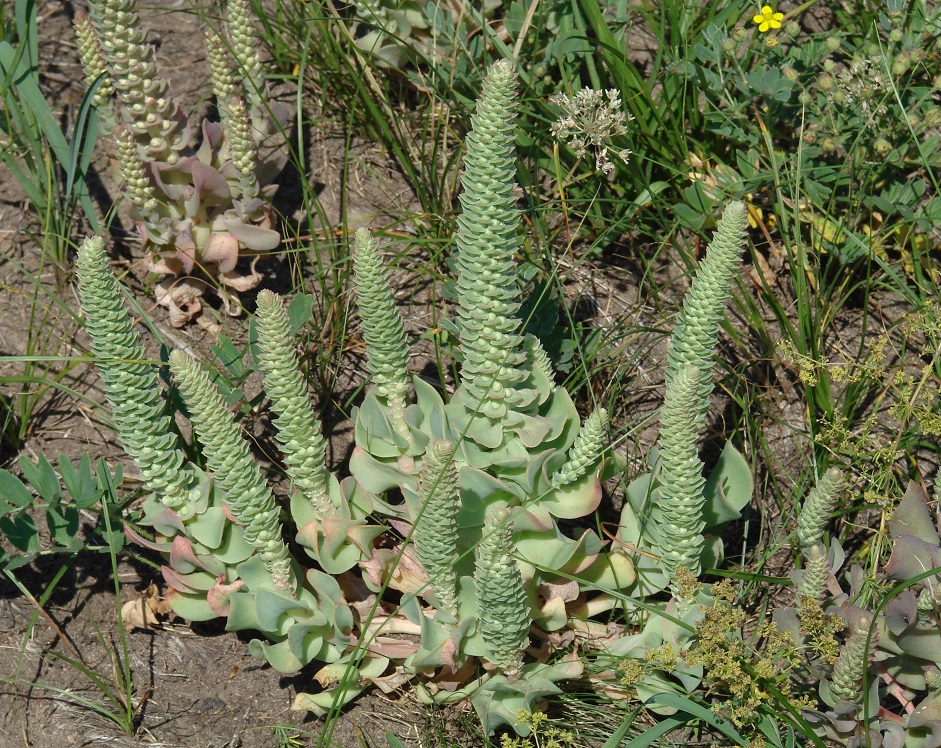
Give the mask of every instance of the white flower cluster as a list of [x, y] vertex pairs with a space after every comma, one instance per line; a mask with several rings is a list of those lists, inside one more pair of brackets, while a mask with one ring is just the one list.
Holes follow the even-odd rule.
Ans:
[[[627, 134], [626, 123], [634, 118], [622, 110], [619, 92], [615, 90], [598, 91], [585, 87], [573, 96], [561, 93], [551, 98], [551, 102], [561, 107], [563, 111], [561, 116], [552, 126], [552, 134], [558, 139], [566, 141], [580, 159], [591, 149], [595, 157], [596, 169], [609, 176], [614, 170], [614, 164], [608, 159], [609, 141], [612, 137]], [[615, 155], [626, 164], [631, 153], [629, 149], [615, 150]]]
[[881, 59], [876, 56], [862, 59], [855, 59], [845, 68], [837, 74], [838, 84], [845, 94], [847, 104], [857, 107], [863, 115], [868, 117], [870, 123], [877, 118], [885, 116], [887, 112], [886, 102], [892, 91], [892, 82], [888, 79]]

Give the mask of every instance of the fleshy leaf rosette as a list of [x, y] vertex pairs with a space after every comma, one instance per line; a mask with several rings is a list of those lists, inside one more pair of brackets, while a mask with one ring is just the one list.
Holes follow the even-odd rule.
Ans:
[[[516, 724], [510, 709], [529, 705], [557, 676], [551, 668], [533, 668], [524, 655], [527, 632], [533, 624], [548, 632], [564, 630], [588, 610], [594, 615], [614, 607], [616, 599], [604, 591], [623, 589], [635, 579], [632, 565], [621, 549], [612, 551], [586, 521], [602, 499], [601, 478], [605, 464], [610, 465], [607, 412], [599, 407], [582, 424], [569, 394], [555, 384], [551, 363], [538, 340], [522, 333], [522, 289], [514, 255], [519, 245], [520, 218], [515, 195], [514, 123], [516, 75], [512, 64], [503, 60], [490, 68], [468, 135], [456, 248], [457, 310], [455, 320], [446, 324], [458, 339], [462, 362], [458, 389], [449, 399], [422, 379], [402, 377], [409, 354], [404, 327], [381, 260], [381, 245], [364, 230], [357, 231], [355, 261], [357, 296], [372, 383], [354, 416], [356, 445], [350, 461], [350, 472], [378, 516], [384, 516], [407, 541], [390, 549], [378, 547], [368, 563], [370, 587], [377, 590], [383, 584], [434, 603], [438, 608], [426, 614], [407, 613], [422, 633], [420, 646], [408, 663], [439, 682], [479, 658], [500, 670], [473, 688], [475, 708], [487, 724]], [[442, 703], [456, 691], [428, 684], [425, 695]], [[562, 531], [559, 520], [575, 520], [576, 530]]]
[[[186, 464], [173, 439], [147, 435], [171, 433], [159, 384], [147, 367], [126, 365], [142, 357], [114, 281], [81, 283], [104, 297], [88, 331], [114, 345], [96, 349], [105, 377], [123, 440], [149, 482], [139, 542], [162, 551], [174, 609], [192, 620], [223, 616], [228, 629], [256, 631], [249, 650], [282, 672], [293, 673], [316, 660], [324, 664], [315, 677], [324, 691], [299, 695], [294, 706], [322, 714], [354, 697], [370, 683], [389, 690], [416, 679], [422, 699], [441, 704], [470, 699], [488, 732], [503, 723], [525, 733], [519, 714], [584, 670], [575, 639], [599, 645], [626, 632], [609, 630], [610, 616], [600, 617], [632, 596], [664, 591], [681, 566], [696, 572], [719, 555], [707, 531], [735, 518], [751, 494], [750, 473], [741, 456], [729, 447], [706, 481], [696, 453], [703, 374], [712, 363], [685, 360], [669, 381], [660, 456], [653, 455], [654, 472], [631, 483], [617, 536], [599, 534], [595, 512], [602, 499], [602, 482], [618, 465], [611, 451], [607, 410], [598, 406], [582, 421], [569, 393], [557, 384], [548, 356], [520, 319], [524, 286], [515, 261], [521, 226], [514, 192], [516, 77], [514, 64], [503, 60], [490, 67], [468, 137], [456, 253], [457, 309], [449, 328], [459, 345], [460, 377], [451, 396], [408, 372], [408, 335], [390, 287], [379, 244], [366, 230], [356, 232], [355, 285], [372, 382], [352, 416], [354, 442], [348, 476], [340, 480], [325, 469], [323, 444], [281, 300], [272, 293], [258, 295], [257, 352], [291, 489], [288, 501], [278, 501], [257, 467], [242, 431], [203, 367], [178, 350], [169, 357], [206, 462], [204, 470]], [[182, 151], [173, 165], [126, 170], [143, 207], [159, 212], [161, 194], [196, 204], [207, 201], [244, 219], [225, 230], [236, 239], [260, 228], [238, 211], [257, 197], [227, 202], [237, 191], [253, 192], [251, 173], [235, 155], [222, 181], [203, 166], [231, 147], [241, 110], [217, 48], [212, 73], [224, 100], [223, 125], [204, 125], [203, 156]], [[700, 337], [718, 323], [724, 296], [694, 282], [708, 315], [702, 325], [690, 314], [683, 328]], [[736, 252], [736, 206], [720, 235], [726, 254]], [[80, 272], [108, 273], [100, 244], [97, 259], [80, 259]], [[119, 138], [131, 154], [139, 145], [129, 128]], [[659, 577], [639, 578], [651, 563]], [[192, 240], [212, 242], [212, 230]]]
[[[281, 245], [271, 204], [277, 186], [271, 183], [287, 161], [282, 149], [272, 149], [268, 134], [276, 128], [270, 113], [280, 122], [286, 113], [281, 105], [266, 103], [267, 94], [250, 19], [250, 8], [245, 0], [229, 0], [226, 28], [233, 43], [228, 48], [216, 33], [209, 37], [212, 79], [222, 123], [190, 124], [169, 92], [169, 82], [158, 71], [153, 45], [148, 44], [134, 0], [89, 0], [89, 18], [81, 15], [75, 20], [87, 79], [94, 80], [102, 71], [108, 74], [107, 84], [99, 88], [96, 105], [106, 110], [105, 121], [113, 122], [120, 180], [125, 184], [132, 217], [140, 233], [141, 247], [148, 251], [146, 267], [153, 272], [172, 276], [157, 284], [157, 302], [169, 309], [171, 324], [181, 326], [201, 312], [200, 298], [211, 282], [217, 283], [230, 315], [242, 311], [228, 293], [249, 290], [261, 282], [254, 261]], [[245, 257], [253, 258], [247, 270], [238, 264]], [[231, 70], [238, 60], [240, 76]], [[228, 59], [230, 47], [236, 60]]]
[[697, 447], [699, 430], [703, 427], [713, 382], [712, 376], [718, 332], [735, 273], [741, 262], [741, 251], [747, 225], [745, 205], [734, 201], [725, 210], [682, 305], [669, 346], [665, 401], [661, 414], [659, 451], [650, 453], [651, 472], [635, 479], [628, 487], [620, 521], [619, 540], [628, 546], [646, 551], [637, 555], [637, 593], [651, 594], [676, 582], [676, 570], [682, 566], [698, 576], [702, 568], [717, 565], [722, 557], [722, 543], [715, 535], [722, 525], [738, 518], [752, 496], [753, 483], [750, 466], [732, 445], [727, 444], [709, 477], [704, 481]]

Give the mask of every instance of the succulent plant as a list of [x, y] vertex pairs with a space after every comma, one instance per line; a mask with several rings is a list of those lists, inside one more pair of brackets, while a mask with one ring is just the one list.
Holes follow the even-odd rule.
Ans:
[[502, 4], [502, 0], [486, 0], [481, 4], [472, 7], [465, 2], [456, 2], [443, 6], [430, 0], [408, 0], [404, 2], [384, 0], [356, 0], [353, 4], [355, 24], [351, 31], [357, 46], [362, 50], [373, 55], [384, 65], [398, 69], [407, 62], [422, 58], [430, 60], [448, 58], [465, 42], [469, 33], [480, 29], [482, 18], [490, 18]]
[[667, 365], [665, 402], [661, 412], [660, 449], [651, 454], [651, 472], [634, 480], [628, 488], [620, 523], [620, 542], [649, 551], [654, 558], [639, 557], [637, 590], [646, 594], [662, 589], [672, 582], [676, 591], [677, 568], [684, 568], [698, 576], [703, 565], [715, 566], [722, 560], [722, 542], [707, 533], [736, 518], [751, 498], [753, 484], [749, 465], [731, 444], [727, 444], [708, 479], [702, 477], [703, 465], [698, 456], [697, 435], [704, 425], [712, 377], [718, 329], [730, 291], [733, 272], [738, 266], [746, 227], [745, 205], [735, 201], [726, 208], [686, 296], [671, 339]]
[[[270, 183], [284, 167], [285, 156], [266, 143], [273, 128], [271, 113], [284, 114], [279, 105], [270, 105], [254, 40], [248, 0], [227, 0], [227, 24], [231, 47], [214, 31], [207, 36], [213, 83], [222, 122], [191, 123], [169, 93], [169, 83], [158, 72], [153, 46], [148, 44], [133, 0], [89, 0], [89, 15], [77, 14], [75, 26], [88, 82], [107, 72], [106, 81], [99, 87], [95, 103], [106, 110], [106, 120], [112, 122], [120, 178], [124, 183], [150, 271], [171, 276], [157, 286], [157, 302], [169, 308], [171, 324], [180, 327], [199, 313], [208, 278], [220, 284], [227, 311], [237, 315], [240, 310], [224, 290], [242, 291], [255, 287], [261, 279], [252, 262], [247, 272], [237, 267], [239, 260], [276, 249], [281, 244], [270, 203], [277, 186]], [[195, 143], [197, 129], [202, 138]]]
[[[316, 676], [325, 691], [298, 695], [294, 706], [321, 713], [352, 698], [371, 682], [388, 690], [415, 679], [422, 699], [439, 703], [471, 699], [487, 731], [507, 723], [522, 733], [529, 729], [517, 716], [585, 669], [577, 651], [566, 646], [575, 632], [601, 649], [612, 639], [607, 623], [596, 620], [632, 594], [657, 593], [719, 555], [703, 532], [735, 518], [751, 492], [750, 474], [737, 452], [727, 450], [707, 481], [696, 453], [703, 371], [712, 367], [706, 354], [670, 380], [655, 475], [641, 479], [650, 490], [630, 509], [614, 543], [597, 535], [593, 515], [602, 499], [602, 479], [618, 465], [609, 448], [607, 413], [599, 407], [582, 422], [567, 391], [558, 385], [540, 341], [522, 332], [522, 287], [514, 261], [521, 226], [514, 193], [515, 71], [503, 60], [488, 72], [467, 143], [457, 245], [457, 312], [451, 325], [461, 352], [460, 381], [450, 398], [407, 370], [408, 342], [381, 257], [381, 246], [364, 229], [355, 234], [355, 285], [373, 382], [353, 414], [355, 443], [348, 476], [339, 481], [324, 465], [324, 443], [303, 382], [286, 315], [276, 294], [258, 294], [259, 360], [292, 487], [283, 514], [260, 474], [235, 421], [199, 364], [177, 350], [169, 358], [207, 461], [204, 471], [184, 463], [172, 437], [147, 443], [153, 433], [169, 433], [157, 381], [143, 357], [97, 239], [87, 241], [80, 251], [79, 270], [84, 312], [114, 408], [130, 414], [116, 419], [152, 494], [144, 502], [143, 532], [132, 537], [165, 555], [164, 573], [174, 611], [191, 620], [225, 617], [227, 629], [259, 631], [249, 650], [285, 673], [315, 661], [325, 664]], [[731, 255], [741, 240], [740, 205], [731, 206], [715, 240]], [[633, 645], [633, 621], [615, 632], [608, 657], [623, 656]], [[644, 603], [695, 616], [695, 606], [664, 596]], [[659, 557], [656, 583], [638, 583], [637, 567]], [[655, 518], [646, 528], [633, 520], [639, 516]], [[671, 543], [681, 552], [673, 558], [664, 551]], [[695, 313], [689, 312], [687, 329], [695, 328]]]
[[865, 574], [859, 566], [851, 566], [842, 582], [837, 578], [845, 557], [835, 537], [829, 538], [829, 551], [824, 543], [826, 525], [842, 486], [842, 472], [833, 468], [825, 472], [805, 500], [799, 517], [797, 539], [803, 551], [804, 568], [791, 574], [797, 590], [798, 602], [795, 608], [775, 610], [774, 618], [779, 628], [789, 631], [805, 652], [824, 651], [810, 640], [821, 635], [821, 612], [839, 622], [834, 631], [844, 633], [830, 659], [818, 657], [807, 659], [799, 679], [817, 683], [819, 707], [804, 708], [803, 716], [818, 734], [838, 746], [888, 748], [937, 748], [941, 743], [941, 637], [938, 633], [938, 609], [934, 599], [941, 562], [941, 538], [932, 519], [924, 489], [913, 482], [888, 521], [888, 531], [893, 543], [891, 555], [882, 570], [875, 590], [883, 590], [866, 605], [862, 588]]

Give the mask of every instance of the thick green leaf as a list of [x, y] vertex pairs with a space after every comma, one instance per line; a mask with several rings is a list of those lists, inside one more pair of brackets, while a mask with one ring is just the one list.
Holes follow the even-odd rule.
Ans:
[[[668, 717], [663, 720], [626, 744], [623, 748], [647, 748], [652, 745], [662, 736], [668, 734], [684, 723], [682, 721], [674, 717]], [[605, 743], [604, 748], [614, 748], [619, 744], [613, 744], [609, 747], [609, 741]]]
[[291, 333], [295, 334], [311, 319], [313, 308], [313, 295], [299, 292], [290, 302], [287, 309], [287, 316], [289, 321]]
[[209, 346], [213, 353], [226, 369], [237, 381], [240, 381], [250, 373], [246, 368], [243, 362], [244, 354], [234, 345], [230, 339], [223, 335], [220, 335], [218, 344]]
[[627, 734], [638, 712], [636, 711], [624, 719], [618, 727], [604, 743], [602, 748], [619, 748], [623, 739]]
[[678, 710], [681, 716], [684, 712], [691, 717], [703, 721], [729, 738], [736, 741], [739, 746], [747, 746], [748, 742], [735, 728], [720, 718], [713, 712], [705, 707], [685, 697], [675, 693], [663, 693], [647, 700], [646, 704], [658, 703]]
[[751, 467], [742, 455], [731, 443], [726, 443], [718, 462], [707, 480], [703, 490], [706, 502], [703, 508], [703, 515], [707, 528], [715, 528], [723, 524], [738, 519], [743, 508], [747, 506], [752, 497], [753, 483]]

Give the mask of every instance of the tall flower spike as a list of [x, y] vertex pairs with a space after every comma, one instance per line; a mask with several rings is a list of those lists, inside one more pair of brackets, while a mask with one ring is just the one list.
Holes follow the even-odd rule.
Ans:
[[149, 177], [140, 158], [133, 135], [125, 124], [116, 126], [114, 136], [119, 166], [125, 185], [126, 195], [131, 202], [148, 221], [148, 225], [156, 225], [157, 217], [158, 201]]
[[118, 98], [127, 111], [119, 116], [135, 134], [139, 144], [152, 158], [174, 163], [178, 158], [178, 151], [186, 145], [187, 135], [183, 116], [175, 102], [169, 97], [167, 80], [158, 75], [154, 47], [146, 42], [134, 0], [92, 0], [89, 4], [91, 21], [97, 33], [102, 55]]
[[586, 475], [589, 469], [600, 457], [607, 443], [608, 414], [605, 408], [599, 408], [590, 414], [582, 426], [567, 456], [567, 462], [552, 478], [553, 487], [562, 487], [578, 480]]
[[[107, 73], [107, 69], [98, 38], [89, 18], [84, 12], [78, 11], [75, 15], [73, 24], [78, 42], [79, 53], [85, 76], [86, 85], [90, 87], [101, 75]], [[114, 92], [110, 79], [106, 77], [101, 83], [92, 100], [94, 106], [100, 108], [108, 107], [110, 99]]]
[[675, 324], [667, 360], [666, 383], [670, 383], [684, 366], [695, 366], [699, 371], [699, 396], [696, 408], [700, 418], [704, 417], [708, 406], [708, 399], [713, 387], [713, 368], [718, 329], [724, 313], [726, 303], [732, 293], [732, 284], [741, 261], [741, 252], [746, 234], [746, 207], [742, 202], [736, 201], [729, 204], [723, 213], [714, 236], [698, 268]]
[[524, 339], [524, 348], [528, 357], [532, 369], [541, 371], [545, 378], [550, 382], [554, 381], [555, 373], [552, 364], [546, 351], [540, 340], [533, 335], [526, 335]]
[[[831, 690], [834, 696], [852, 704], [859, 704], [863, 693], [864, 676], [871, 652], [875, 650], [877, 639], [877, 631], [873, 631], [872, 637], [869, 639], [870, 621], [862, 617], [852, 629], [834, 666], [831, 678]], [[870, 642], [867, 648], [867, 638]]]
[[836, 468], [831, 468], [820, 478], [805, 500], [801, 509], [798, 520], [797, 535], [802, 549], [807, 549], [819, 543], [837, 502], [843, 481], [842, 472]]
[[528, 641], [530, 613], [519, 567], [512, 555], [513, 548], [512, 527], [507, 509], [500, 508], [490, 512], [486, 517], [481, 541], [477, 553], [477, 562], [474, 578], [480, 610], [481, 636], [490, 653], [489, 661], [502, 669], [508, 679], [513, 680], [519, 675], [522, 663], [523, 651]]
[[229, 0], [226, 4], [227, 22], [232, 43], [232, 52], [241, 71], [246, 94], [252, 110], [251, 114], [253, 119], [265, 110], [266, 84], [254, 29], [250, 3], [246, 0]]
[[264, 387], [271, 399], [271, 407], [276, 415], [277, 438], [282, 447], [289, 475], [295, 488], [304, 494], [321, 517], [329, 517], [335, 512], [328, 496], [325, 461], [326, 443], [310, 406], [309, 392], [301, 371], [287, 316], [279, 295], [264, 289], [258, 294], [256, 321], [258, 328], [258, 345], [260, 362], [264, 372]]
[[186, 503], [197, 498], [198, 489], [190, 487], [191, 474], [183, 469], [184, 455], [177, 447], [177, 439], [172, 429], [161, 385], [154, 367], [147, 363], [143, 347], [124, 306], [118, 282], [109, 268], [102, 238], [85, 239], [78, 252], [76, 266], [85, 325], [88, 332], [120, 439], [140, 471], [143, 483], [165, 506], [176, 509], [181, 518], [187, 518], [192, 510]]
[[216, 31], [209, 29], [205, 35], [205, 43], [210, 70], [213, 92], [216, 98], [221, 120], [225, 123], [229, 100], [235, 93], [238, 87], [238, 81], [233, 71], [230, 54], [225, 41]]
[[455, 566], [458, 560], [458, 526], [457, 515], [461, 505], [458, 483], [458, 472], [452, 458], [454, 449], [453, 443], [447, 440], [434, 440], [428, 445], [420, 472], [418, 494], [422, 509], [413, 534], [417, 556], [427, 574], [439, 608], [457, 617], [456, 578]]
[[798, 614], [801, 614], [801, 599], [809, 597], [819, 604], [823, 602], [826, 589], [826, 584], [830, 571], [826, 551], [820, 542], [805, 550], [805, 562], [804, 573], [798, 586], [796, 592]]
[[238, 184], [242, 201], [248, 201], [258, 196], [259, 190], [259, 184], [256, 176], [257, 158], [256, 149], [244, 100], [238, 95], [233, 95], [228, 101], [227, 116], [224, 124], [232, 159], [239, 174]]
[[295, 578], [288, 549], [282, 540], [282, 530], [273, 494], [263, 478], [240, 431], [221, 396], [206, 373], [195, 360], [178, 349], [169, 354], [171, 370], [178, 381], [206, 456], [207, 466], [230, 502], [230, 509], [237, 522], [244, 527], [244, 537], [260, 554], [276, 586], [293, 594], [295, 589]]
[[702, 511], [705, 500], [703, 493], [704, 481], [702, 475], [703, 465], [698, 455], [698, 434], [699, 416], [696, 409], [699, 393], [700, 371], [693, 366], [684, 366], [666, 386], [665, 401], [661, 412], [660, 439], [659, 485], [654, 500], [657, 511], [655, 518], [660, 535], [660, 551], [662, 563], [675, 582], [677, 567], [684, 567], [698, 577], [700, 570], [700, 557], [705, 544], [702, 534], [705, 525]]
[[367, 366], [372, 376], [372, 383], [377, 395], [384, 399], [388, 405], [391, 423], [397, 432], [408, 437], [408, 428], [404, 418], [408, 395], [407, 365], [409, 352], [403, 320], [396, 306], [392, 289], [376, 242], [366, 228], [360, 228], [355, 234], [355, 252], [353, 257], [357, 300], [367, 352]]
[[462, 213], [457, 221], [457, 329], [463, 360], [458, 395], [468, 409], [496, 422], [502, 420], [510, 409], [528, 406], [535, 395], [516, 389], [526, 379], [519, 312], [521, 304], [519, 282], [515, 271], [514, 254], [519, 246], [518, 230], [520, 219], [514, 192], [516, 177], [514, 154], [516, 99], [516, 74], [511, 61], [501, 60], [492, 65], [485, 80], [466, 142], [461, 199]]

